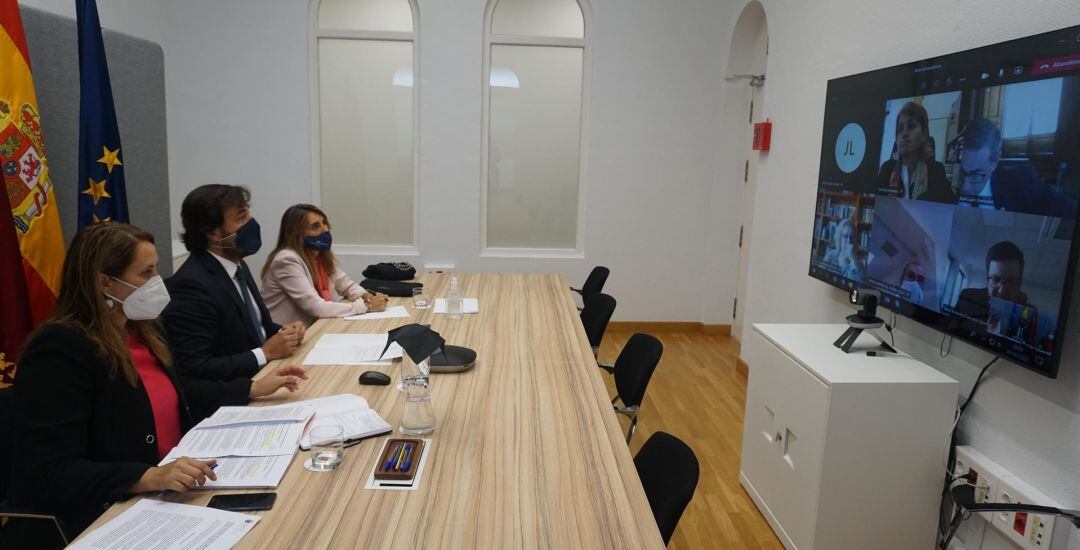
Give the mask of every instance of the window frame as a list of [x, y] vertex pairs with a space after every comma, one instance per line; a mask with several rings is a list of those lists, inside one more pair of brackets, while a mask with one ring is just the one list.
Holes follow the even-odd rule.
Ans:
[[[482, 93], [482, 123], [480, 197], [480, 256], [499, 258], [542, 258], [583, 259], [585, 255], [584, 247], [585, 231], [585, 196], [587, 165], [587, 144], [591, 82], [591, 7], [588, 0], [575, 0], [581, 12], [583, 20], [583, 38], [578, 38], [496, 34], [492, 31], [494, 14], [500, 0], [489, 0], [485, 10], [481, 83]], [[493, 47], [502, 45], [575, 48], [582, 49], [582, 66], [577, 213], [576, 244], [575, 248], [549, 248], [493, 247], [488, 245], [488, 196], [490, 188], [489, 174], [491, 87], [490, 83], [491, 57]]]
[[318, 205], [322, 203], [321, 159], [321, 102], [319, 82], [320, 71], [319, 54], [319, 40], [323, 38], [374, 41], [405, 42], [411, 43], [413, 56], [412, 67], [413, 82], [412, 91], [412, 128], [413, 232], [411, 245], [342, 244], [335, 243], [334, 250], [336, 255], [343, 256], [420, 256], [420, 179], [419, 100], [420, 36], [418, 31], [420, 23], [417, 0], [408, 0], [412, 14], [412, 31], [384, 31], [325, 28], [319, 26], [319, 10], [323, 0], [311, 0], [309, 7], [309, 74], [311, 105], [311, 162], [312, 202]]

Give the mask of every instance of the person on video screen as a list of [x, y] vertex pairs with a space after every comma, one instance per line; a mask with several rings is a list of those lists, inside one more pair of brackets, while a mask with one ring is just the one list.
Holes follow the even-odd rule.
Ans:
[[896, 194], [904, 198], [950, 203], [956, 203], [956, 195], [946, 176], [944, 165], [934, 158], [933, 141], [929, 134], [929, 120], [927, 111], [923, 106], [915, 102], [907, 102], [900, 111], [897, 118], [896, 135], [892, 157], [882, 165], [879, 174], [879, 186], [882, 190]]
[[1009, 167], [999, 166], [1003, 144], [1001, 132], [997, 125], [985, 118], [978, 118], [971, 121], [961, 134], [959, 200], [963, 204], [983, 208], [1074, 218], [1077, 210], [1077, 202], [1040, 180], [1035, 170], [1028, 164]]
[[837, 267], [843, 277], [857, 281], [862, 281], [865, 271], [867, 261], [865, 252], [855, 245], [855, 225], [851, 219], [845, 218], [837, 224], [835, 232], [835, 242], [826, 252], [823, 261]]
[[918, 303], [922, 302], [924, 295], [925, 271], [923, 265], [918, 261], [913, 261], [905, 265], [901, 273], [899, 284], [901, 288], [909, 293], [907, 300], [914, 303]]
[[955, 307], [959, 313], [982, 320], [987, 320], [991, 298], [1000, 298], [1021, 305], [1028, 305], [1027, 296], [1021, 289], [1024, 266], [1024, 256], [1018, 246], [1009, 241], [1002, 241], [991, 246], [986, 255], [987, 284], [986, 288], [967, 288], [962, 290], [957, 300]]

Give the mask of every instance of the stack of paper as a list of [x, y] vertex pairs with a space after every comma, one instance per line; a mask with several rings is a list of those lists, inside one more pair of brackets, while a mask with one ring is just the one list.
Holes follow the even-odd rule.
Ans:
[[[478, 299], [474, 298], [462, 298], [462, 314], [474, 314], [479, 312]], [[439, 314], [447, 314], [447, 303], [445, 299], [440, 298], [435, 301], [434, 313]]]
[[219, 479], [206, 483], [206, 488], [239, 487], [276, 487], [292, 459], [305, 426], [315, 413], [316, 407], [309, 403], [301, 402], [269, 407], [223, 407], [191, 429], [159, 464], [163, 465], [185, 456], [203, 460], [214, 459], [218, 462], [215, 474]]
[[126, 550], [134, 548], [153, 548], [159, 550], [185, 550], [193, 548], [208, 550], [227, 550], [233, 546], [254, 527], [261, 517], [205, 507], [141, 499], [130, 508], [69, 547], [73, 549], [97, 550], [108, 549]]
[[305, 429], [300, 441], [300, 448], [307, 451], [310, 447], [310, 432], [314, 427], [330, 425], [342, 427], [345, 441], [356, 440], [389, 432], [393, 429], [378, 413], [371, 409], [363, 398], [352, 394], [343, 394], [310, 400], [301, 403], [314, 405], [316, 413]]
[[386, 346], [388, 335], [385, 333], [361, 334], [324, 334], [307, 355], [304, 361], [303, 365], [390, 365], [390, 360], [401, 357], [403, 353], [402, 348], [394, 341], [383, 355]]

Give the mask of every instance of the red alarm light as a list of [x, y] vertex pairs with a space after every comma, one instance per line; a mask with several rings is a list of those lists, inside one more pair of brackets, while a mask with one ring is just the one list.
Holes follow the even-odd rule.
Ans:
[[754, 126], [752, 149], [759, 151], [769, 151], [771, 142], [771, 120], [769, 118], [764, 122], [755, 123]]

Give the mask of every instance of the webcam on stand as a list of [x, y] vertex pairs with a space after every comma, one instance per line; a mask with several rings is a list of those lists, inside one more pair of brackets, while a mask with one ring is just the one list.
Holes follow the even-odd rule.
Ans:
[[865, 330], [878, 341], [882, 351], [871, 350], [867, 351], [867, 355], [874, 356], [886, 354], [897, 354], [897, 351], [872, 330], [885, 326], [887, 330], [891, 330], [882, 319], [876, 316], [876, 312], [880, 299], [880, 291], [856, 288], [851, 290], [849, 297], [850, 303], [863, 306], [857, 313], [846, 318], [849, 328], [833, 344], [846, 353], [850, 353], [852, 345]]

